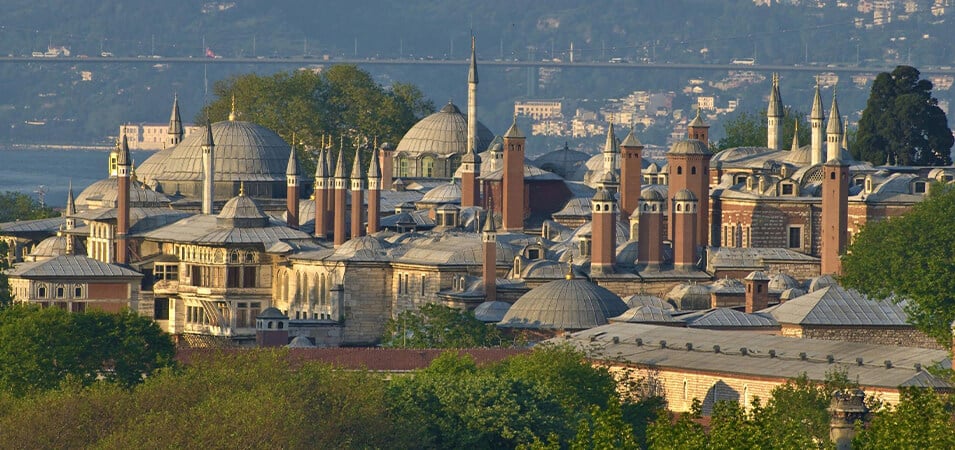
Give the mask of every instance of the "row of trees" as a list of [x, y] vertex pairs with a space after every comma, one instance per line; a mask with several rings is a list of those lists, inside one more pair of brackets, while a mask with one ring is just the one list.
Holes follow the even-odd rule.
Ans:
[[[303, 70], [261, 76], [254, 73], [235, 76], [215, 83], [213, 90], [217, 99], [204, 107], [196, 117], [196, 123], [226, 120], [232, 111], [234, 97], [237, 120], [253, 122], [273, 130], [300, 150], [321, 147], [323, 138], [333, 138], [336, 149], [343, 139], [349, 160], [356, 144], [367, 145], [375, 138], [395, 144], [418, 120], [434, 111], [434, 105], [415, 85], [395, 82], [386, 88], [375, 82], [369, 73], [351, 65], [335, 65], [319, 73]], [[314, 157], [301, 151], [300, 157], [307, 171], [314, 170]]]
[[382, 338], [382, 345], [386, 347], [403, 348], [465, 348], [506, 346], [511, 344], [511, 340], [502, 334], [494, 324], [487, 324], [477, 319], [471, 311], [457, 309], [434, 303], [428, 303], [415, 311], [411, 310], [404, 311], [387, 321]]

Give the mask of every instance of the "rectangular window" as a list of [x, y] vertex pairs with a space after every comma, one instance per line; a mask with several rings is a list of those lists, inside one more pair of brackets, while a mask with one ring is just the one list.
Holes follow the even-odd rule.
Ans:
[[782, 195], [793, 195], [794, 191], [794, 185], [792, 184], [783, 184], [782, 187]]
[[155, 298], [154, 303], [154, 320], [169, 320], [169, 298]]
[[918, 182], [914, 183], [914, 192], [918, 194], [924, 194], [926, 191], [926, 183], [924, 182]]
[[790, 226], [788, 234], [788, 247], [794, 249], [802, 249], [802, 227], [796, 226]]
[[82, 298], [83, 296], [83, 288], [81, 287], [74, 287], [74, 292], [73, 297], [76, 298]]
[[243, 280], [242, 287], [247, 288], [252, 288], [256, 287], [257, 270], [257, 266], [251, 266], [249, 267], [244, 267]]
[[236, 288], [240, 287], [240, 281], [241, 267], [227, 267], [227, 288]]
[[82, 302], [72, 302], [71, 305], [71, 311], [75, 313], [82, 313], [86, 311], [86, 303]]

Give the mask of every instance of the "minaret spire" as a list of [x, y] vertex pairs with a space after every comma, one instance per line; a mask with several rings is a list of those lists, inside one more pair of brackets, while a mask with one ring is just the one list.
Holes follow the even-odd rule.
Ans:
[[790, 151], [793, 152], [798, 151], [800, 146], [799, 144], [799, 140], [798, 136], [799, 132], [799, 122], [797, 118], [794, 122], [794, 131], [792, 143]]
[[300, 187], [298, 178], [299, 172], [296, 152], [294, 146], [294, 137], [293, 144], [290, 148], [290, 154], [286, 172], [287, 188], [286, 201], [287, 199], [287, 209], [286, 213], [287, 225], [291, 228], [298, 229], [300, 224], [299, 211], [299, 205]]
[[472, 34], [471, 43], [471, 57], [468, 78], [468, 94], [467, 117], [467, 151], [475, 151], [476, 154], [480, 150], [476, 148], [477, 142], [477, 93], [478, 77], [475, 46], [475, 38]]
[[210, 121], [207, 115], [206, 134], [205, 142], [201, 149], [202, 153], [203, 176], [202, 193], [202, 214], [212, 215], [213, 211], [214, 191], [214, 147], [213, 132]]
[[842, 119], [839, 111], [836, 92], [834, 90], [826, 132], [827, 136], [827, 153], [826, 160], [839, 159], [842, 129]]
[[783, 116], [783, 110], [781, 97], [778, 85], [779, 79], [778, 74], [774, 73], [772, 80], [772, 88], [769, 100], [767, 115], [768, 134], [767, 135], [767, 147], [774, 150], [780, 150], [781, 124], [781, 120]]
[[169, 124], [168, 134], [169, 144], [172, 145], [176, 145], [180, 143], [184, 136], [184, 130], [182, 124], [178, 102], [178, 97], [177, 93], [174, 97], [174, 101]]
[[811, 164], [816, 165], [824, 162], [824, 156], [823, 143], [825, 139], [823, 126], [825, 119], [825, 114], [819, 87], [817, 82], [815, 90], [810, 117], [811, 131]]
[[365, 235], [364, 231], [362, 209], [364, 205], [364, 177], [362, 173], [361, 162], [361, 146], [359, 138], [359, 143], [356, 143], [355, 154], [350, 180], [351, 188], [351, 237], [352, 239]]
[[119, 264], [128, 264], [128, 233], [130, 226], [130, 206], [129, 202], [130, 186], [130, 175], [131, 159], [126, 135], [124, 134], [122, 138], [121, 145], [117, 158], [117, 170], [118, 186], [117, 205], [116, 252], [115, 261]]

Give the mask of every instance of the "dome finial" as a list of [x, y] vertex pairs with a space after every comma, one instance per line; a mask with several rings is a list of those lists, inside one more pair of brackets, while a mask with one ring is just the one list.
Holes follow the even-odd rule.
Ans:
[[232, 94], [231, 103], [231, 110], [229, 116], [229, 121], [235, 121], [236, 117], [236, 98], [234, 93]]
[[237, 194], [241, 197], [244, 197], [245, 194], [244, 189], [244, 181], [240, 181], [240, 185], [239, 194]]
[[565, 276], [565, 279], [570, 280], [574, 279], [573, 266], [573, 256], [571, 255], [568, 262], [568, 270]]

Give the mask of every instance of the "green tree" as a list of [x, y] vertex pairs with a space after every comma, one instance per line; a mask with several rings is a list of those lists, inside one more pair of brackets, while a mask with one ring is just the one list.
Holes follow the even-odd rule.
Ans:
[[883, 72], [876, 77], [865, 109], [859, 122], [857, 138], [850, 150], [856, 159], [879, 164], [893, 164], [923, 166], [932, 165], [952, 165], [950, 151], [955, 140], [948, 126], [946, 115], [938, 106], [938, 100], [932, 96], [932, 82], [920, 78], [920, 72], [911, 66], [897, 66], [891, 73]]
[[9, 222], [19, 220], [27, 220], [40, 219], [54, 217], [58, 214], [53, 208], [41, 206], [35, 199], [28, 195], [20, 192], [7, 191], [0, 194], [0, 223]]
[[955, 220], [955, 189], [948, 185], [932, 185], [927, 199], [902, 216], [867, 224], [855, 237], [842, 258], [843, 274], [840, 280], [846, 287], [854, 288], [868, 295], [878, 298], [890, 297], [894, 302], [907, 299], [905, 307], [911, 324], [947, 345], [952, 341], [949, 326], [955, 318], [955, 279], [951, 275], [955, 270]]
[[[724, 135], [716, 144], [717, 150], [739, 147], [766, 147], [768, 130], [766, 112], [761, 110], [758, 114], [747, 112], [742, 112], [723, 123]], [[809, 143], [811, 138], [809, 125], [806, 119], [806, 114], [796, 110], [786, 107], [782, 121], [782, 134], [780, 142], [783, 149], [790, 149], [793, 135], [796, 127], [795, 123], [799, 121], [799, 145], [805, 145]]]
[[[314, 171], [314, 157], [305, 149], [316, 149], [322, 145], [322, 139], [334, 137], [336, 148], [340, 143], [345, 146], [347, 160], [351, 160], [356, 146], [367, 149], [373, 140], [396, 142], [421, 118], [434, 111], [434, 104], [414, 85], [396, 82], [387, 88], [376, 83], [370, 74], [352, 65], [335, 65], [320, 73], [309, 71], [281, 72], [268, 76], [253, 74], [238, 75], [215, 83], [213, 90], [217, 99], [204, 107], [197, 116], [197, 123], [226, 120], [231, 113], [234, 101], [238, 120], [253, 122], [273, 130], [297, 148], [304, 172]], [[365, 155], [365, 162], [370, 155]]]
[[382, 344], [387, 347], [406, 348], [464, 348], [501, 346], [505, 341], [499, 330], [492, 324], [486, 324], [475, 318], [472, 312], [459, 310], [442, 305], [430, 303], [423, 306], [417, 311], [404, 311], [386, 323]]
[[5, 271], [8, 267], [6, 256], [8, 252], [8, 246], [6, 242], [0, 241], [0, 310], [12, 304], [13, 298], [13, 294], [10, 288], [8, 278]]
[[955, 449], [955, 420], [952, 395], [940, 394], [925, 388], [903, 388], [900, 401], [896, 406], [883, 409], [874, 413], [867, 428], [860, 430], [853, 442], [853, 448], [864, 449], [905, 449], [909, 448], [932, 449]]
[[606, 409], [594, 405], [590, 407], [589, 416], [581, 420], [578, 426], [575, 438], [569, 447], [574, 450], [601, 449], [609, 450], [614, 449], [631, 449], [635, 450], [640, 448], [635, 439], [633, 427], [624, 420], [622, 408], [620, 402], [615, 396], [608, 400]]

